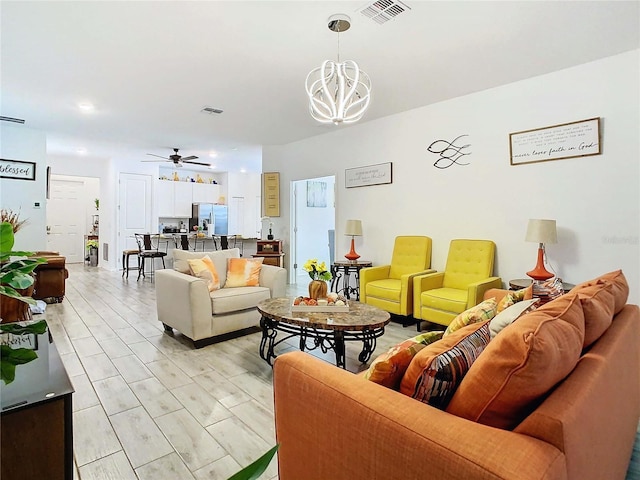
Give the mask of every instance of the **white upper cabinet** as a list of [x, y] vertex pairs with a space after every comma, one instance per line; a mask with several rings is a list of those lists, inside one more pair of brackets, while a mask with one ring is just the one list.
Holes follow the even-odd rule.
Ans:
[[193, 190], [192, 195], [192, 203], [218, 203], [220, 195], [220, 187], [218, 184], [196, 183], [192, 183]]

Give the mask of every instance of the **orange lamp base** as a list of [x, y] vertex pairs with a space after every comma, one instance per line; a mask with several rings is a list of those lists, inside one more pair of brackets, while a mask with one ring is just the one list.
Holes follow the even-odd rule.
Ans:
[[345, 255], [345, 259], [346, 258], [351, 261], [354, 261], [361, 257], [360, 256], [360, 255], [356, 253], [355, 248], [354, 238], [352, 236], [351, 243], [351, 248], [350, 252]]
[[535, 280], [546, 280], [554, 277], [554, 274], [547, 271], [544, 265], [544, 249], [539, 246], [537, 259], [537, 263], [534, 269], [526, 273], [527, 275]]

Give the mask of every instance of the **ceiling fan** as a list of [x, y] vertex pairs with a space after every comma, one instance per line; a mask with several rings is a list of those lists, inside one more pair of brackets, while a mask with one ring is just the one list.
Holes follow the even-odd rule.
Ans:
[[[156, 157], [161, 158], [165, 161], [169, 162], [173, 162], [176, 167], [182, 167], [183, 163], [193, 164], [197, 165], [208, 166], [212, 166], [208, 163], [196, 162], [192, 160], [200, 158], [196, 156], [183, 157], [178, 154], [179, 148], [173, 148], [175, 153], [167, 157], [163, 157], [155, 154], [147, 153], [148, 155]], [[162, 160], [141, 160], [144, 162], [159, 162]]]

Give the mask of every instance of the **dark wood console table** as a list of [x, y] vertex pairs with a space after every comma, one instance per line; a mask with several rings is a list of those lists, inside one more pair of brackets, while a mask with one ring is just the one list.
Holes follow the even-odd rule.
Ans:
[[[15, 380], [0, 381], [1, 424], [0, 453], [2, 459], [0, 477], [4, 480], [42, 479], [55, 480], [73, 480], [72, 394], [74, 390], [44, 320], [26, 322], [26, 329], [21, 332], [15, 330], [16, 324], [0, 324], [0, 341], [3, 359], [15, 354], [17, 347], [37, 353], [37, 358], [15, 366]], [[42, 331], [43, 322], [45, 326], [44, 334], [32, 333], [37, 330]]]

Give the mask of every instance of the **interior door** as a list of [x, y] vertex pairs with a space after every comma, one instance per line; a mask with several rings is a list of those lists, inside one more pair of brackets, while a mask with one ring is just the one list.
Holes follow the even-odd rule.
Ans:
[[80, 263], [84, 261], [84, 240], [83, 233], [86, 229], [85, 224], [86, 215], [84, 197], [84, 180], [66, 180], [56, 179], [52, 177], [50, 185], [50, 197], [47, 203], [47, 251], [57, 251], [66, 258], [66, 263]]
[[[121, 173], [119, 179], [119, 241], [120, 252], [125, 249], [133, 249], [137, 248], [134, 235], [136, 233], [147, 233], [151, 232], [152, 219], [152, 178], [148, 175]], [[118, 255], [118, 262], [121, 262], [121, 255]], [[122, 268], [121, 263], [118, 267]]]

